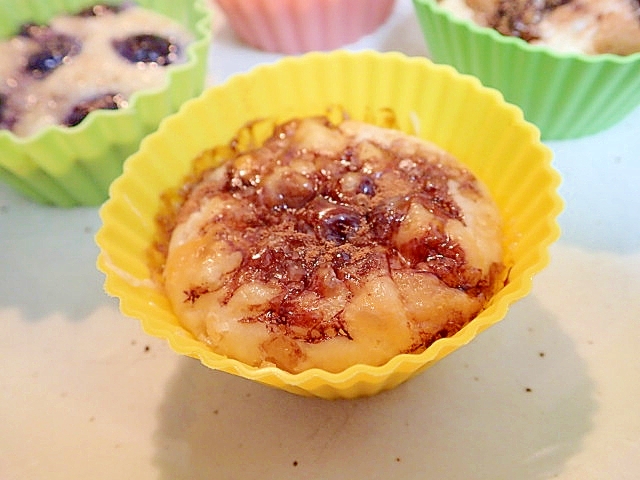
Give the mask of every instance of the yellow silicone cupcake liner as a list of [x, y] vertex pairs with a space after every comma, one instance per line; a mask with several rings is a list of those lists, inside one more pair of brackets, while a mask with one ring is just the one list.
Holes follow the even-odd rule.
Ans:
[[[161, 123], [159, 129], [144, 140], [139, 151], [126, 160], [123, 174], [111, 185], [110, 198], [99, 211], [103, 224], [95, 239], [100, 249], [97, 266], [106, 275], [105, 290], [119, 299], [123, 314], [140, 320], [144, 329], [151, 335], [166, 339], [175, 352], [199, 359], [206, 366], [298, 394], [329, 398], [353, 398], [395, 387], [474, 338], [480, 332], [503, 318], [510, 304], [530, 292], [532, 277], [548, 263], [548, 246], [560, 235], [556, 219], [563, 205], [557, 193], [560, 177], [551, 166], [551, 151], [540, 142], [538, 129], [525, 121], [519, 109], [506, 103], [497, 91], [483, 87], [475, 78], [461, 75], [449, 66], [438, 66], [423, 58], [411, 58], [395, 53], [333, 51], [286, 58], [231, 78], [225, 84], [213, 87]], [[378, 112], [392, 111], [400, 129], [432, 141], [454, 154], [488, 185], [501, 210], [506, 226], [506, 245], [511, 266], [508, 282], [479, 316], [452, 337], [438, 340], [422, 353], [398, 355], [382, 366], [355, 365], [337, 374], [313, 369], [295, 375], [274, 367], [256, 368], [217, 354], [183, 328], [172, 311], [161, 286], [154, 282], [148, 263], [148, 250], [156, 229], [154, 218], [161, 207], [160, 194], [181, 184], [194, 159], [204, 149], [226, 143], [249, 121], [260, 118], [282, 120], [296, 116], [322, 114], [334, 107], [344, 108], [353, 118], [373, 121]]]
[[[177, 111], [183, 102], [201, 93], [204, 88], [211, 35], [212, 12], [205, 0], [137, 0], [136, 4], [163, 14], [181, 23], [193, 34], [194, 39], [187, 48], [187, 60], [183, 64], [171, 66], [165, 86], [155, 90], [140, 91], [131, 96], [128, 107], [124, 109], [95, 111], [76, 127], [70, 128], [56, 126], [48, 127], [29, 137], [19, 137], [7, 130], [0, 130], [0, 179], [34, 201], [57, 206], [68, 207], [83, 205], [99, 205], [107, 198], [109, 185], [121, 172], [124, 160], [137, 149], [142, 138], [157, 128], [162, 118]], [[11, 37], [24, 22], [46, 22], [58, 14], [77, 11], [100, 2], [93, 0], [62, 0], [55, 2], [44, 0], [0, 0], [0, 37]]]

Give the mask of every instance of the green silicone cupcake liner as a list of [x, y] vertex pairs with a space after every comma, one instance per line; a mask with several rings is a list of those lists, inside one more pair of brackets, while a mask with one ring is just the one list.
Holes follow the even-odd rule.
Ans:
[[[204, 0], [138, 0], [136, 4], [163, 14], [181, 23], [191, 31], [195, 38], [187, 47], [187, 62], [171, 67], [165, 87], [155, 90], [141, 91], [131, 96], [127, 109], [95, 111], [79, 125], [72, 128], [55, 126], [46, 128], [31, 137], [18, 137], [6, 130], [0, 131], [0, 179], [27, 197], [37, 202], [65, 207], [84, 205], [99, 205], [107, 198], [109, 185], [121, 172], [123, 161], [138, 148], [140, 141], [155, 129], [163, 118], [173, 113], [187, 100], [198, 95], [204, 88], [211, 35], [212, 12]], [[54, 16], [64, 12], [74, 12], [99, 2], [95, 0], [62, 0], [55, 2], [44, 0], [26, 0], [19, 2], [11, 0], [0, 0], [0, 36], [7, 37], [15, 34], [18, 26], [28, 21], [45, 23]]]
[[450, 64], [461, 72], [476, 76], [483, 84], [500, 90], [507, 101], [521, 106], [526, 119], [539, 127], [544, 140], [577, 138], [598, 132], [615, 124], [640, 105], [640, 53], [624, 56], [608, 54], [594, 55], [555, 52], [543, 46], [529, 44], [517, 38], [503, 36], [493, 29], [479, 26], [468, 20], [461, 19], [438, 5], [435, 0], [412, 0], [431, 56], [435, 62]]

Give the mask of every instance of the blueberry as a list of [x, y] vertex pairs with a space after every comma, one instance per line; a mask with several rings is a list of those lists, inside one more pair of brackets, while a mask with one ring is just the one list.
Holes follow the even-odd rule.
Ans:
[[321, 238], [337, 243], [341, 244], [346, 242], [355, 236], [361, 225], [361, 220], [358, 213], [346, 206], [341, 206], [337, 205], [321, 212], [317, 226], [317, 230]]
[[17, 120], [17, 118], [14, 109], [11, 108], [8, 95], [4, 93], [0, 93], [0, 129], [12, 130]]
[[97, 17], [102, 16], [108, 14], [114, 14], [119, 12], [123, 9], [119, 6], [115, 5], [99, 4], [95, 4], [97, 5], [90, 6], [78, 12], [75, 16], [84, 17]]
[[29, 56], [25, 70], [33, 77], [37, 79], [43, 78], [49, 74], [58, 67], [69, 57], [76, 54], [80, 51], [80, 45], [77, 40], [69, 36], [62, 34], [51, 34], [41, 40], [41, 49]]
[[91, 112], [95, 110], [102, 109], [116, 110], [123, 106], [124, 101], [121, 95], [112, 93], [109, 93], [102, 95], [85, 100], [75, 105], [62, 123], [69, 127], [77, 125]]
[[150, 34], [139, 34], [120, 40], [114, 40], [113, 45], [116, 51], [123, 57], [133, 63], [141, 62], [148, 63], [155, 63], [159, 65], [164, 66], [171, 64], [174, 60], [178, 52], [178, 46], [166, 38]]
[[376, 191], [375, 182], [369, 177], [363, 177], [358, 187], [357, 192], [364, 194], [368, 196], [374, 196]]
[[7, 118], [7, 112], [6, 114], [7, 106], [7, 98], [6, 94], [0, 93], [0, 129], [4, 129], [8, 128], [8, 125], [6, 125], [7, 121], [6, 116]]

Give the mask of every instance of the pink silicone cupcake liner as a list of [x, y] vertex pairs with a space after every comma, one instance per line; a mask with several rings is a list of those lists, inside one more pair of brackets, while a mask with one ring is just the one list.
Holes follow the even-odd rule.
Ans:
[[293, 54], [317, 50], [330, 50], [353, 42], [375, 30], [385, 22], [391, 13], [396, 0], [215, 0], [225, 14], [231, 27], [242, 40], [252, 46], [265, 51]]

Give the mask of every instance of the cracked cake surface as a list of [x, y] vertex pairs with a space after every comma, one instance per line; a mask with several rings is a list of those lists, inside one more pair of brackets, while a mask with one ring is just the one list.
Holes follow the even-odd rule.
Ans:
[[454, 157], [430, 143], [394, 130], [351, 120], [335, 122], [320, 116], [298, 118], [276, 125], [272, 135], [259, 146], [231, 153], [221, 165], [206, 169], [184, 186], [181, 201], [170, 218], [158, 221], [167, 237], [161, 279], [174, 311], [186, 328], [217, 352], [254, 366], [275, 366], [294, 373], [316, 367], [335, 373], [357, 363], [380, 365], [399, 353], [419, 353], [439, 338], [452, 335], [474, 318], [506, 281], [500, 213], [485, 187]]
[[439, 4], [462, 18], [471, 20], [482, 26], [494, 28], [503, 35], [518, 37], [532, 44], [546, 45], [558, 51], [579, 52], [589, 54], [611, 53], [621, 55], [628, 55], [640, 51], [640, 2], [636, 0], [438, 0]]

